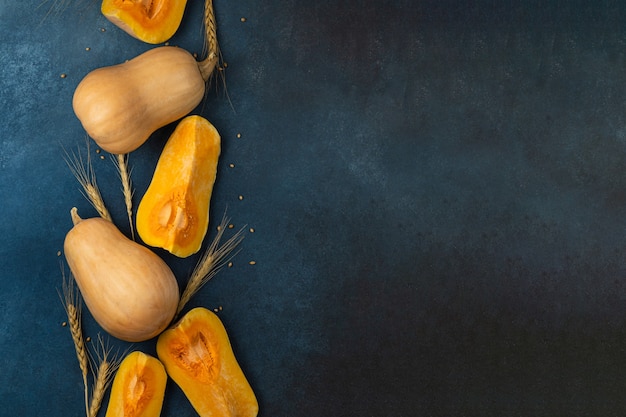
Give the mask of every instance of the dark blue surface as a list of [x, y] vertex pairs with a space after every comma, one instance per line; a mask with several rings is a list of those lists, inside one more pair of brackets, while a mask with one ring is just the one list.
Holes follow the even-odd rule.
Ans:
[[[234, 263], [206, 286], [191, 304], [222, 309], [221, 313], [236, 354], [260, 401], [260, 416], [609, 416], [626, 414], [626, 71], [626, 5], [616, 1], [314, 1], [244, 1], [215, 3], [228, 90], [213, 90], [198, 110], [220, 130], [224, 143], [211, 211], [214, 226], [226, 209], [235, 225], [253, 227]], [[83, 216], [95, 216], [65, 163], [64, 150], [85, 149], [85, 134], [71, 109], [72, 92], [82, 77], [94, 68], [122, 62], [150, 48], [107, 23], [95, 1], [0, 2], [0, 91], [2, 98], [0, 149], [0, 194], [5, 218], [0, 224], [2, 270], [0, 292], [0, 414], [10, 416], [84, 416], [81, 379], [59, 295], [64, 257], [56, 256], [71, 225], [69, 209], [76, 205]], [[172, 127], [168, 125], [130, 156], [137, 201], [147, 186], [158, 155]], [[118, 225], [127, 233], [119, 182], [111, 161], [93, 154], [98, 183]], [[190, 0], [181, 29], [169, 43], [202, 52], [201, 2]], [[162, 416], [196, 415], [176, 385], [169, 384]], [[196, 262], [166, 258], [181, 278]], [[85, 313], [86, 333], [95, 339], [101, 330]], [[154, 353], [153, 342], [133, 346]], [[112, 340], [112, 347], [125, 349], [129, 346]]]

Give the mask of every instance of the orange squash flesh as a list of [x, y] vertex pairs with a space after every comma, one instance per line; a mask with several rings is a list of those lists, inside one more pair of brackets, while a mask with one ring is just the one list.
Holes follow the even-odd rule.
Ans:
[[206, 308], [198, 307], [188, 312], [173, 328], [167, 330], [160, 335], [157, 342], [157, 353], [168, 374], [184, 393], [200, 417], [256, 417], [258, 413], [258, 403], [255, 395], [235, 357], [226, 331], [218, 316]]
[[117, 371], [112, 385], [110, 399], [105, 417], [159, 417], [162, 408], [167, 380], [167, 375], [163, 366], [158, 359], [139, 351], [134, 351], [126, 356]]
[[146, 43], [155, 44], [161, 43], [170, 39], [178, 29], [182, 20], [187, 0], [103, 0], [101, 7], [101, 12], [107, 19], [130, 35]]
[[217, 173], [218, 160], [221, 150], [220, 136], [214, 126], [201, 116], [193, 115], [185, 118], [179, 123], [166, 144], [159, 159], [150, 184], [139, 204], [136, 217], [137, 232], [144, 242], [148, 245], [165, 249], [178, 257], [185, 258], [199, 251], [208, 228], [210, 200]]

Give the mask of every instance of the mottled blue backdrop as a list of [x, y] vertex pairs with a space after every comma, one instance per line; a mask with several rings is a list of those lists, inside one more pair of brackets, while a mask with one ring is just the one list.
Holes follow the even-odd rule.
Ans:
[[[215, 1], [218, 35], [227, 66], [225, 84], [215, 84], [196, 113], [207, 117], [223, 135], [223, 150], [212, 201], [210, 239], [225, 210], [236, 228], [250, 228], [231, 268], [223, 269], [189, 304], [218, 309], [238, 359], [258, 397], [261, 417], [316, 416], [607, 416], [626, 415], [626, 3], [611, 0], [537, 1], [488, 0], [306, 1]], [[63, 238], [71, 226], [69, 211], [75, 205], [84, 217], [96, 216], [66, 164], [66, 152], [86, 152], [86, 135], [71, 108], [72, 93], [82, 77], [95, 68], [120, 63], [152, 47], [115, 28], [99, 12], [99, 0], [0, 1], [0, 195], [3, 217], [0, 227], [0, 416], [84, 416], [82, 382], [59, 293], [66, 268], [62, 251]], [[100, 188], [118, 226], [129, 233], [114, 163], [91, 142], [90, 151]], [[171, 126], [162, 129], [130, 156], [136, 203], [142, 197]], [[189, 0], [182, 26], [170, 43], [202, 54], [202, 1]], [[85, 333], [95, 341], [101, 335], [116, 352], [138, 349], [155, 354], [154, 340], [131, 346], [107, 337], [85, 310]], [[169, 382], [162, 416], [196, 416], [177, 385]], [[196, 259], [178, 260], [161, 252], [183, 284]]]

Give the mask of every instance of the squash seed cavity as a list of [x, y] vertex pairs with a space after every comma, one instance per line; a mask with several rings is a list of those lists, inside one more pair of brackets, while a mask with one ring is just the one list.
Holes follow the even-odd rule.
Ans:
[[203, 383], [209, 383], [217, 378], [219, 372], [218, 365], [218, 353], [216, 347], [202, 332], [198, 332], [193, 336], [189, 338], [187, 344], [178, 343], [171, 347], [172, 354], [178, 366], [194, 376], [195, 379]]
[[147, 371], [149, 373], [149, 369], [145, 368], [132, 377], [128, 382], [127, 388], [125, 391], [128, 397], [125, 397], [124, 408], [124, 416], [135, 416], [140, 415], [152, 398], [154, 394], [146, 380], [151, 378], [151, 375], [146, 375]]

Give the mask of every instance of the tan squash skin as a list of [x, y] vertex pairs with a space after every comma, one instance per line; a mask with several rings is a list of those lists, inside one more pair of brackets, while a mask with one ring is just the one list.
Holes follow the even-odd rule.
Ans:
[[79, 288], [86, 305], [94, 318], [109, 334], [124, 341], [137, 342], [150, 339], [161, 333], [169, 324], [174, 317], [179, 299], [179, 288], [173, 272], [161, 258], [147, 248], [125, 237], [114, 224], [101, 218], [79, 219], [75, 209], [71, 209], [75, 226], [67, 233], [64, 244], [64, 250], [67, 262]]
[[185, 116], [199, 104], [204, 96], [206, 83], [199, 64], [191, 54], [182, 48], [167, 46], [162, 46], [150, 50], [122, 64], [96, 69], [88, 74], [78, 85], [73, 96], [73, 109], [88, 135], [105, 151], [115, 154], [124, 154], [133, 151], [143, 144], [154, 131]]

